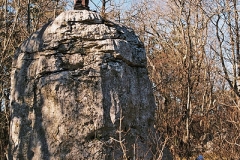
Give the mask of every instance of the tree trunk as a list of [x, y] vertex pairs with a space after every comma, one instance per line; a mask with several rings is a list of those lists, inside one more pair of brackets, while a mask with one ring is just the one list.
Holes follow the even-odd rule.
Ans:
[[102, 0], [102, 5], [101, 12], [101, 16], [104, 18], [106, 18], [106, 0]]
[[27, 30], [30, 35], [31, 30], [30, 26], [31, 28], [31, 16], [30, 11], [31, 13], [30, 8], [30, 0], [28, 0], [28, 9], [27, 13], [28, 11], [27, 16], [28, 16], [27, 25]]

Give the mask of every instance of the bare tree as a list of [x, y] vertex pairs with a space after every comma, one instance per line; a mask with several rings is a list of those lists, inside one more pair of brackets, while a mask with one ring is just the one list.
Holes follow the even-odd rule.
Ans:
[[[138, 3], [135, 3], [127, 13], [125, 18], [125, 23], [133, 28], [139, 34], [141, 39], [145, 44], [147, 50], [150, 74], [153, 82], [158, 106], [158, 110], [156, 116], [156, 125], [161, 133], [167, 137], [174, 137], [168, 140], [167, 146], [172, 149], [173, 153], [177, 156], [184, 157], [188, 159], [192, 156], [209, 148], [209, 145], [218, 129], [212, 131], [219, 113], [222, 114], [223, 110], [218, 110], [218, 96], [222, 99], [226, 99], [222, 93], [226, 93], [225, 88], [220, 86], [225, 85], [226, 81], [222, 77], [218, 75], [219, 69], [219, 65], [215, 62], [216, 58], [212, 53], [211, 38], [216, 35], [211, 32], [210, 24], [214, 19], [216, 14], [213, 8], [217, 3], [201, 0], [176, 0], [156, 1], [144, 0]], [[222, 125], [217, 122], [217, 126]]]
[[[220, 120], [216, 122], [218, 122], [218, 139], [214, 142], [219, 145], [220, 143], [221, 148], [217, 147], [219, 152], [224, 156], [230, 157], [233, 159], [240, 156], [238, 155], [240, 147], [239, 145], [240, 141], [239, 136], [239, 116], [235, 116], [239, 114], [239, 99], [240, 95], [239, 88], [240, 69], [239, 40], [239, 5], [237, 0], [230, 1], [226, 0], [222, 1], [214, 0], [216, 5], [212, 7], [212, 11], [214, 12], [214, 16], [211, 20], [211, 24], [215, 39], [212, 39], [211, 44], [210, 42], [211, 51], [215, 53], [216, 59], [219, 63], [219, 74], [224, 78], [226, 82], [223, 91], [224, 96], [222, 95], [218, 97], [218, 108], [219, 108], [216, 112], [220, 113]], [[231, 154], [228, 152], [224, 152], [227, 150], [231, 150]]]

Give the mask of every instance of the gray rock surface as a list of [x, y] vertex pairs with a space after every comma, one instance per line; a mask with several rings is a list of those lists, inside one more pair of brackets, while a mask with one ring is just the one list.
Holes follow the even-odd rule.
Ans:
[[103, 20], [98, 13], [84, 10], [65, 11], [55, 19], [30, 36], [19, 48], [14, 56], [11, 80], [11, 110], [10, 141], [8, 153], [9, 160], [16, 159], [54, 160], [67, 159], [77, 160], [82, 159], [125, 159], [152, 159], [152, 146], [149, 137], [149, 131], [153, 131], [153, 125], [155, 104], [151, 85], [146, 67], [146, 57], [144, 47], [133, 30], [122, 25]]

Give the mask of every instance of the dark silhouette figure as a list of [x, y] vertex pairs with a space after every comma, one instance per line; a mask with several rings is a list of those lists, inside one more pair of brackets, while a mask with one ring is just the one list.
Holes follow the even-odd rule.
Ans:
[[89, 4], [89, 0], [74, 0], [74, 10], [89, 10], [89, 6], [88, 6]]

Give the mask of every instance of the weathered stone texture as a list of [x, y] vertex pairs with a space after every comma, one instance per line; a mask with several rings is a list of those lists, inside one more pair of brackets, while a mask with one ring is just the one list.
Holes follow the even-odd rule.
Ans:
[[[155, 106], [153, 94], [146, 67], [146, 57], [143, 45], [132, 30], [122, 25], [104, 21], [97, 13], [84, 10], [68, 11], [61, 14], [52, 22], [47, 24], [25, 41], [16, 52], [13, 62], [11, 86], [11, 108], [10, 141], [8, 159], [28, 159], [45, 160], [72, 159], [76, 160], [81, 159], [123, 159], [123, 154], [121, 145], [115, 140], [126, 139], [122, 142], [126, 148], [127, 157], [130, 159], [136, 158], [151, 159], [151, 148], [148, 136], [149, 130], [152, 130]], [[121, 126], [121, 138], [118, 131]]]

